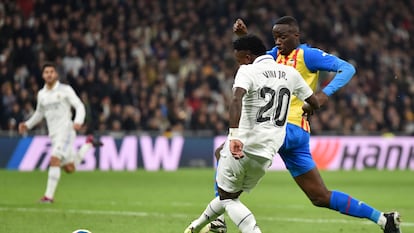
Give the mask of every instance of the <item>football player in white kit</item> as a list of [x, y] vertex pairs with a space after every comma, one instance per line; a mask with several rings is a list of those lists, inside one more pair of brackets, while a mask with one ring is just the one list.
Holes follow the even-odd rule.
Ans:
[[[52, 147], [48, 175], [46, 191], [40, 202], [45, 203], [53, 203], [54, 199], [54, 194], [60, 179], [61, 171], [61, 167], [68, 173], [75, 172], [75, 166], [81, 162], [86, 152], [94, 146], [100, 146], [103, 144], [94, 139], [92, 135], [88, 136], [85, 144], [81, 146], [79, 150], [75, 151], [73, 145], [76, 135], [76, 130], [80, 130], [85, 118], [85, 109], [84, 105], [71, 86], [60, 83], [56, 68], [53, 63], [45, 63], [42, 68], [42, 77], [45, 82], [45, 86], [37, 93], [37, 105], [34, 114], [26, 121], [19, 124], [19, 133], [23, 134], [28, 130], [32, 128], [39, 123], [45, 117]], [[76, 112], [74, 120], [72, 122], [72, 114], [71, 110], [72, 106]]]
[[240, 66], [237, 72], [233, 86], [233, 94], [230, 105], [229, 133], [220, 157], [217, 169], [217, 181], [219, 196], [212, 200], [199, 218], [193, 221], [186, 229], [184, 233], [208, 232], [208, 224], [225, 211], [242, 233], [256, 233], [261, 232], [252, 213], [239, 199], [239, 195], [244, 191], [249, 191], [255, 187], [271, 164], [273, 157], [284, 142], [286, 123], [291, 98], [292, 94], [309, 103], [303, 108], [306, 113], [311, 114], [314, 109], [319, 109], [319, 101], [297, 70], [292, 67], [276, 63], [271, 55], [266, 55], [266, 49], [263, 43], [257, 36], [247, 35], [239, 38], [233, 42], [236, 59]]

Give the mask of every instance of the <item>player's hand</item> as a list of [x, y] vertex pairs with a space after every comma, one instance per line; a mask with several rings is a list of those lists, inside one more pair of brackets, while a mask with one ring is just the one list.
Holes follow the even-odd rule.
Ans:
[[79, 131], [82, 127], [82, 125], [80, 124], [74, 123], [73, 128], [77, 131]]
[[304, 112], [303, 116], [307, 116], [308, 117], [314, 114], [314, 110], [311, 106], [311, 105], [306, 102], [305, 101], [302, 107], [302, 109]]
[[319, 101], [320, 105], [320, 106], [324, 106], [327, 101], [328, 101], [328, 97], [324, 92], [320, 91], [319, 91], [316, 93], [315, 94]]
[[247, 27], [243, 21], [242, 19], [237, 19], [235, 23], [233, 25], [233, 31], [236, 35], [240, 37], [241, 36], [246, 35], [248, 32]]
[[19, 133], [22, 134], [26, 133], [28, 129], [27, 125], [23, 122], [21, 123], [19, 123], [18, 128]]
[[243, 148], [243, 144], [240, 140], [236, 139], [232, 139], [234, 140], [230, 140], [230, 151], [234, 158], [236, 159], [240, 159], [244, 157], [243, 153], [242, 152]]

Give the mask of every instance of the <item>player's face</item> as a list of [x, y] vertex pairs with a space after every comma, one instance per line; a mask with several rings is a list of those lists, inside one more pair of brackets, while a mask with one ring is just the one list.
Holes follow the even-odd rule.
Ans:
[[58, 79], [58, 75], [54, 67], [51, 66], [49, 67], [44, 68], [42, 75], [42, 76], [44, 80], [47, 85], [53, 85]]
[[289, 55], [299, 44], [299, 34], [298, 29], [289, 25], [285, 24], [278, 24], [274, 25], [273, 30], [272, 30], [275, 43], [276, 46], [282, 55]]
[[248, 51], [242, 50], [234, 50], [235, 58], [239, 65], [242, 65], [251, 64], [253, 61], [254, 60], [252, 55]]

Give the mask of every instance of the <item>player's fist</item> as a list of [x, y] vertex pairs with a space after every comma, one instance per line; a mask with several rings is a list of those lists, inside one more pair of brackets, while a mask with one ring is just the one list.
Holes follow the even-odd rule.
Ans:
[[233, 32], [238, 36], [242, 36], [247, 34], [248, 33], [247, 28], [247, 27], [243, 21], [244, 20], [238, 19], [237, 19], [235, 23], [233, 25]]
[[74, 123], [73, 128], [77, 131], [81, 130], [82, 126], [81, 124]]
[[305, 101], [302, 107], [303, 112], [304, 110], [304, 115], [308, 116], [313, 115], [314, 111], [314, 110], [311, 106], [311, 105], [306, 102]]
[[243, 144], [240, 140], [236, 139], [232, 139], [231, 141], [230, 139], [230, 151], [234, 158], [236, 159], [240, 159], [244, 157], [243, 152]]
[[27, 125], [23, 122], [21, 123], [19, 123], [18, 128], [19, 133], [22, 134], [26, 133], [28, 129]]

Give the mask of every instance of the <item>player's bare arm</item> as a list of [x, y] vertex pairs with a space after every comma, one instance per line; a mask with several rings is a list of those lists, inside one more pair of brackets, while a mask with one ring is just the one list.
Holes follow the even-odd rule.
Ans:
[[233, 97], [230, 106], [230, 111], [229, 128], [230, 126], [229, 134], [230, 146], [230, 150], [234, 158], [239, 159], [244, 157], [243, 152], [242, 154], [243, 144], [238, 138], [238, 134], [237, 132], [241, 115], [242, 105], [242, 99], [246, 92], [246, 90], [242, 88], [236, 87], [233, 92]]
[[320, 106], [324, 106], [328, 100], [328, 96], [322, 91], [318, 91], [316, 94], [317, 97], [319, 101], [320, 105]]

